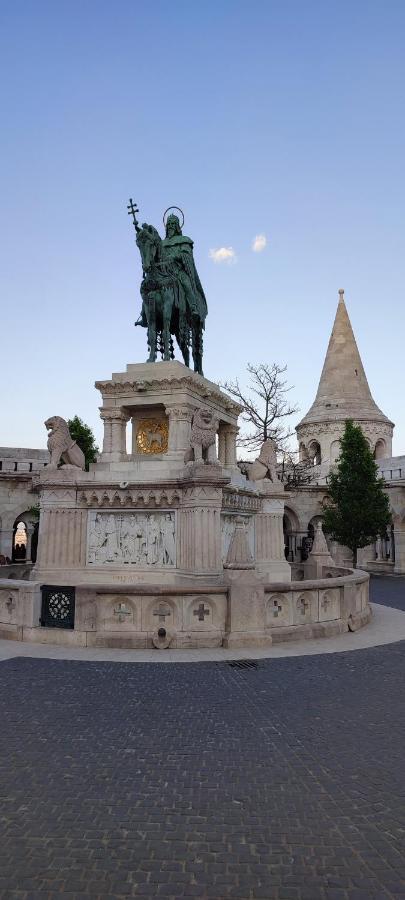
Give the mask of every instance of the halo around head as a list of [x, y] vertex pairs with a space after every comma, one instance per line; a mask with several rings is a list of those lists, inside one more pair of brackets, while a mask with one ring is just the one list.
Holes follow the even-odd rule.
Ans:
[[181, 213], [182, 219], [182, 221], [180, 227], [182, 229], [184, 225], [184, 214], [180, 207], [174, 206], [170, 206], [172, 207], [167, 208], [164, 213], [163, 216], [163, 223], [165, 228], [166, 228], [167, 218], [167, 213], [168, 213], [172, 210], [176, 210]]

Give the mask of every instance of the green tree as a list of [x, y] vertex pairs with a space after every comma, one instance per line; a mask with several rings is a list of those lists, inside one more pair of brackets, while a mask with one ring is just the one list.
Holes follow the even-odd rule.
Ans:
[[76, 415], [73, 419], [69, 419], [68, 422], [69, 431], [72, 438], [76, 442], [83, 452], [85, 456], [85, 467], [88, 472], [89, 464], [95, 462], [99, 451], [99, 449], [95, 443], [95, 438], [93, 432], [89, 426], [87, 425]]
[[341, 452], [336, 464], [336, 468], [329, 474], [327, 495], [325, 499], [323, 522], [323, 527], [332, 539], [349, 548], [353, 554], [353, 564], [357, 566], [357, 550], [375, 541], [379, 535], [384, 535], [391, 520], [388, 496], [384, 493], [384, 480], [377, 475], [378, 468], [374, 460], [367, 441], [360, 426], [355, 425], [352, 420], [346, 420], [344, 433], [340, 442]]

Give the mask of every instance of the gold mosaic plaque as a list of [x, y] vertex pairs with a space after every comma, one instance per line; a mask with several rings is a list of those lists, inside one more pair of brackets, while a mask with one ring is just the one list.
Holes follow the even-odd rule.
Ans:
[[136, 442], [138, 451], [147, 454], [166, 453], [168, 448], [168, 426], [166, 422], [149, 419], [147, 420], [140, 420], [138, 428]]

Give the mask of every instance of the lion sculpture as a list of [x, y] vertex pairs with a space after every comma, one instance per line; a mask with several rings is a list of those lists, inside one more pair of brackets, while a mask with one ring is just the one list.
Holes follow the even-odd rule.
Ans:
[[218, 464], [216, 449], [216, 434], [218, 429], [219, 423], [212, 412], [207, 408], [202, 408], [196, 410], [193, 416], [191, 428], [190, 445], [190, 449], [186, 451], [184, 460], [186, 464], [193, 462], [197, 463]]
[[57, 469], [61, 460], [65, 463], [80, 469], [85, 469], [85, 459], [83, 451], [72, 438], [70, 434], [67, 422], [61, 416], [52, 416], [45, 421], [45, 425], [49, 432], [47, 445], [51, 458], [47, 469]]
[[257, 481], [265, 479], [269, 479], [273, 482], [278, 482], [279, 480], [276, 468], [277, 462], [275, 444], [273, 440], [269, 439], [262, 444], [259, 456], [253, 463], [248, 466], [248, 478], [252, 481]]

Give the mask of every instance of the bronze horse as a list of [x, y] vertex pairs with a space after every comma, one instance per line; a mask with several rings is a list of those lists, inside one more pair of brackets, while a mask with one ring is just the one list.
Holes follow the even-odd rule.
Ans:
[[149, 353], [148, 362], [155, 362], [159, 351], [163, 360], [174, 359], [173, 336], [175, 337], [183, 358], [185, 365], [189, 366], [191, 344], [194, 370], [202, 374], [202, 354], [204, 319], [192, 304], [193, 294], [189, 287], [193, 282], [188, 269], [182, 270], [177, 261], [166, 247], [157, 230], [152, 225], [144, 224], [137, 228], [136, 242], [141, 254], [143, 273], [143, 278], [140, 290], [143, 301], [141, 315], [135, 324], [146, 327]]

